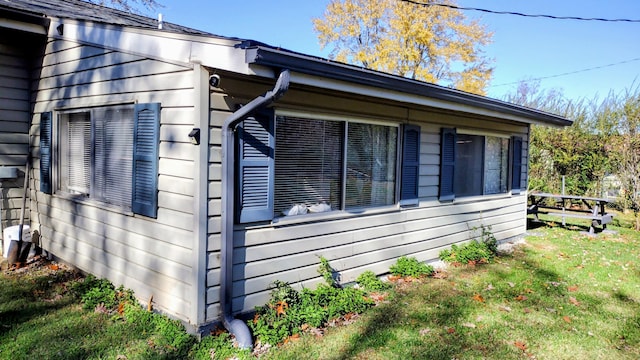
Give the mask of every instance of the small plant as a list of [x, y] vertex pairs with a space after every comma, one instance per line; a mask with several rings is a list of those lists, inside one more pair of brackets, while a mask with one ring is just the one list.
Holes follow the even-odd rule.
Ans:
[[199, 360], [224, 359], [252, 359], [250, 350], [242, 350], [233, 346], [230, 333], [224, 332], [220, 334], [205, 337], [192, 348], [188, 358]]
[[391, 288], [391, 284], [381, 281], [372, 270], [367, 270], [358, 276], [356, 282], [363, 288], [369, 291], [383, 291], [387, 290]]
[[495, 237], [491, 232], [489, 227], [482, 226], [481, 241], [475, 239], [470, 242], [460, 246], [453, 244], [450, 249], [445, 249], [440, 252], [439, 256], [441, 260], [451, 263], [471, 264], [491, 262], [497, 254], [497, 241]]
[[318, 269], [318, 273], [322, 276], [326, 283], [327, 284], [333, 287], [340, 287], [340, 285], [337, 281], [336, 276], [335, 277], [336, 272], [330, 265], [328, 260], [322, 256], [320, 256], [320, 264]]
[[257, 338], [262, 342], [274, 345], [285, 341], [289, 336], [300, 333], [303, 329], [311, 327], [320, 327], [329, 320], [351, 313], [360, 313], [374, 305], [374, 301], [366, 297], [364, 291], [351, 287], [341, 288], [334, 278], [332, 269], [326, 259], [322, 258], [318, 272], [323, 276], [325, 283], [319, 285], [315, 290], [305, 289], [299, 292], [292, 288], [288, 283], [280, 281], [274, 282], [270, 300], [266, 305], [257, 307], [254, 319], [249, 322], [249, 326]]
[[409, 258], [405, 256], [403, 256], [398, 259], [396, 263], [390, 267], [390, 271], [393, 275], [406, 277], [405, 276], [415, 277], [428, 276], [434, 274], [434, 269], [432, 266], [419, 261], [414, 257]]
[[116, 288], [106, 279], [99, 279], [92, 275], [88, 275], [82, 282], [76, 282], [72, 288], [72, 290], [80, 299], [83, 304], [83, 309], [88, 310], [92, 310], [99, 306], [104, 309], [109, 310], [114, 310], [121, 303], [134, 300], [133, 294], [130, 290], [126, 290], [123, 286]]

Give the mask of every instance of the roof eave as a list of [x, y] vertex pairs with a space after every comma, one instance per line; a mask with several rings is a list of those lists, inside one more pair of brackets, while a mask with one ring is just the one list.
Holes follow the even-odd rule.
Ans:
[[353, 66], [306, 55], [272, 48], [264, 46], [254, 46], [246, 49], [246, 63], [281, 68], [286, 68], [296, 72], [350, 82], [362, 85], [371, 86], [387, 90], [396, 91], [440, 100], [507, 114], [529, 120], [528, 122], [557, 126], [570, 126], [572, 121], [560, 116], [490, 98], [469, 93], [433, 84]]

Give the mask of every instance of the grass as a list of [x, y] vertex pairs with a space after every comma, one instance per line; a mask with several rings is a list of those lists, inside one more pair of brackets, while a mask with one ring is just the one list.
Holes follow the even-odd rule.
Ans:
[[618, 234], [600, 234], [593, 238], [580, 231], [586, 224], [576, 223], [565, 229], [549, 222], [549, 226], [532, 230], [526, 245], [519, 247], [510, 255], [503, 255], [492, 264], [473, 267], [448, 268], [446, 278], [430, 279], [397, 287], [393, 297], [366, 314], [356, 323], [348, 327], [331, 329], [321, 338], [307, 336], [268, 354], [267, 358], [280, 359], [316, 358], [321, 359], [390, 359], [413, 358], [438, 359], [521, 359], [525, 358], [548, 359], [640, 359], [640, 233], [618, 228]]
[[[395, 359], [414, 358], [437, 359], [639, 359], [640, 353], [640, 233], [621, 228], [613, 228], [617, 233], [585, 234], [586, 223], [572, 222], [565, 228], [548, 221], [544, 226], [529, 230], [526, 244], [486, 265], [450, 267], [435, 277], [397, 284], [382, 303], [362, 315], [352, 324], [306, 333], [261, 357], [267, 359]], [[7, 273], [0, 274], [0, 359], [184, 359], [185, 350], [179, 353], [158, 345], [156, 329], [126, 322], [113, 315], [83, 310], [78, 298], [69, 289], [79, 275], [68, 270], [53, 270], [45, 266], [23, 274]], [[208, 356], [209, 351], [200, 344], [196, 353]]]

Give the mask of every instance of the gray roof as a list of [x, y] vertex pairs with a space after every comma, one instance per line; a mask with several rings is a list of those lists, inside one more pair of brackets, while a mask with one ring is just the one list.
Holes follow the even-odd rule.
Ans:
[[148, 29], [158, 31], [165, 31], [191, 35], [221, 38], [238, 41], [239, 47], [246, 50], [246, 60], [248, 64], [264, 65], [276, 68], [287, 68], [293, 71], [382, 88], [451, 102], [530, 119], [534, 121], [561, 126], [571, 125], [572, 121], [561, 116], [450, 88], [385, 73], [295, 52], [271, 46], [255, 41], [222, 36], [170, 23], [164, 22], [162, 30], [158, 30], [158, 20], [151, 18], [86, 2], [81, 0], [0, 0], [0, 17], [7, 12], [41, 20], [45, 17], [53, 17]]
[[[99, 5], [80, 0], [0, 0], [0, 9], [17, 10], [32, 15], [53, 17], [110, 24], [149, 29], [158, 29], [158, 20], [144, 16]], [[214, 36], [210, 33], [174, 24], [163, 21], [163, 30], [166, 31], [186, 34]]]

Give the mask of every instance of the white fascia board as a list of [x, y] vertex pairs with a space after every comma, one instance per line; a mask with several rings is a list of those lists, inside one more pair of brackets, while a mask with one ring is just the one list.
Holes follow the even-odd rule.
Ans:
[[[66, 19], [53, 19], [49, 31], [49, 37], [64, 40], [91, 45], [177, 64], [190, 66], [195, 63], [205, 66], [248, 74], [253, 74], [246, 63], [243, 49], [235, 48], [239, 41], [204, 36], [186, 35], [166, 32], [87, 22], [82, 22]], [[58, 34], [58, 25], [63, 25], [62, 35]]]
[[28, 23], [18, 21], [11, 19], [0, 17], [0, 28], [6, 28], [32, 33], [44, 35], [48, 34], [44, 26]]
[[542, 124], [549, 127], [549, 124], [536, 121], [533, 119], [491, 110], [479, 108], [463, 104], [452, 102], [411, 94], [369, 86], [342, 81], [294, 72], [291, 72], [291, 83], [301, 84], [321, 88], [350, 93], [362, 96], [377, 98], [439, 109], [478, 115], [530, 124]]

